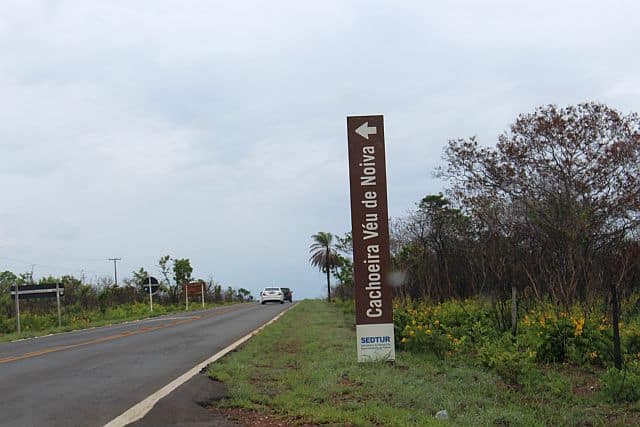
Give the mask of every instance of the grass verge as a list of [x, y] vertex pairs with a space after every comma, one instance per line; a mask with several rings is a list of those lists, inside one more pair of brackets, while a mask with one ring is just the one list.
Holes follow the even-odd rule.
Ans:
[[[602, 402], [594, 373], [570, 367], [548, 367], [537, 373], [539, 379], [535, 386], [524, 388], [505, 384], [494, 372], [480, 368], [468, 359], [439, 359], [431, 355], [398, 352], [396, 364], [379, 363], [361, 364], [356, 363], [355, 333], [353, 319], [338, 308], [316, 300], [308, 300], [300, 303], [285, 316], [259, 334], [239, 351], [231, 354], [209, 367], [208, 375], [227, 384], [229, 398], [217, 403], [219, 408], [238, 408], [270, 414], [290, 425], [306, 423], [361, 426], [376, 425], [392, 426], [467, 425], [535, 426], [550, 425], [640, 425], [640, 405], [610, 405]], [[448, 421], [435, 420], [434, 414], [445, 408], [450, 417]]]
[[[154, 305], [154, 312], [149, 312], [148, 306], [144, 304], [131, 304], [131, 305], [115, 307], [103, 313], [97, 310], [85, 313], [73, 314], [62, 314], [62, 327], [49, 327], [38, 329], [26, 329], [19, 333], [0, 334], [0, 343], [30, 338], [91, 328], [118, 324], [131, 321], [140, 320], [166, 315], [185, 312], [184, 306], [176, 305], [167, 306], [159, 305]], [[188, 311], [195, 311], [204, 310], [225, 305], [224, 303], [206, 303], [204, 308], [199, 304], [192, 304]], [[52, 319], [57, 319], [54, 314], [49, 314]]]

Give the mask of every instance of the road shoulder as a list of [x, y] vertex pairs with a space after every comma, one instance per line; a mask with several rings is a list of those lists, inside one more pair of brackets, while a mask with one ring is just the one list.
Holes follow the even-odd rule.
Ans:
[[200, 373], [179, 387], [172, 393], [162, 399], [141, 419], [131, 424], [132, 427], [154, 427], [162, 425], [178, 425], [188, 427], [234, 427], [239, 425], [232, 422], [222, 415], [216, 414], [207, 409], [212, 403], [226, 397], [226, 388], [222, 383], [211, 380], [206, 374]]

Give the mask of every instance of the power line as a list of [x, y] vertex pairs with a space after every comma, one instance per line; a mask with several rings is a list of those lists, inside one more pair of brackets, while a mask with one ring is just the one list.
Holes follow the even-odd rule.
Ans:
[[[77, 268], [66, 265], [58, 265], [44, 264], [30, 261], [26, 260], [6, 257], [0, 256], [0, 260], [10, 261], [8, 262], [23, 264], [29, 266], [31, 270], [32, 266], [38, 267], [42, 267], [55, 270], [63, 271], [67, 270], [68, 271], [74, 270]], [[90, 270], [81, 268], [86, 272], [104, 275], [105, 274], [109, 274], [104, 271]]]

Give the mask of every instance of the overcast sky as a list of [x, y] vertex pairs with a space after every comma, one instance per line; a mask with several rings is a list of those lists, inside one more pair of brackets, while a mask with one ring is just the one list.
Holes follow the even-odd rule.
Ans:
[[27, 271], [33, 267], [36, 276], [84, 273], [87, 280], [114, 273], [109, 257], [120, 257], [119, 278], [142, 266], [156, 274], [160, 255], [191, 258], [196, 278], [213, 276], [225, 286], [244, 287], [255, 293], [266, 284], [292, 287], [295, 298], [324, 296], [324, 276], [308, 265], [310, 236], [320, 230], [341, 234], [350, 230], [346, 128], [346, 115], [385, 114], [389, 210], [392, 217], [404, 216], [424, 195], [441, 191], [444, 184], [431, 176], [448, 139], [476, 135], [488, 145], [519, 115], [545, 104], [565, 105], [597, 100], [627, 113], [640, 110], [640, 3], [633, 1], [351, 1], [107, 1], [1, 0], [0, 9], [0, 270]]

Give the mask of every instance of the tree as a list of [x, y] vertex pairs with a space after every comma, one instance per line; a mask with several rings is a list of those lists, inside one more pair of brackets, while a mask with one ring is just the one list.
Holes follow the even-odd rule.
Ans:
[[353, 299], [354, 295], [353, 265], [352, 260], [348, 257], [338, 254], [338, 263], [333, 273], [334, 277], [338, 280], [334, 294], [336, 294], [343, 299]]
[[322, 272], [326, 273], [327, 283], [328, 301], [331, 301], [330, 275], [332, 269], [338, 266], [340, 262], [339, 258], [333, 246], [333, 235], [328, 232], [319, 232], [316, 234], [312, 235], [313, 242], [310, 248], [311, 255], [310, 260], [312, 266], [316, 267]]
[[[528, 254], [526, 261], [518, 264], [535, 288], [549, 293], [567, 308], [576, 300], [588, 301], [601, 284], [599, 272], [606, 271], [607, 260], [640, 224], [640, 117], [636, 114], [625, 115], [603, 104], [585, 103], [560, 109], [552, 105], [538, 108], [534, 113], [519, 116], [508, 132], [499, 136], [496, 148], [480, 147], [475, 138], [450, 141], [445, 154], [449, 167], [440, 173], [452, 182], [452, 194], [483, 223], [486, 230], [501, 233], [521, 253]], [[617, 280], [609, 279], [608, 287], [614, 301], [612, 309], [613, 327], [617, 329]], [[496, 206], [507, 215], [492, 216]]]
[[172, 267], [169, 266], [169, 262], [173, 259], [168, 255], [160, 257], [158, 264], [167, 286], [170, 298], [174, 303], [178, 301], [178, 299], [182, 285], [189, 282], [192, 278], [191, 276], [193, 269], [188, 258], [180, 259], [174, 258]]
[[176, 287], [172, 286], [170, 278], [171, 268], [169, 265], [169, 262], [171, 259], [169, 255], [165, 255], [159, 259], [158, 264], [161, 273], [164, 279], [164, 284], [166, 285], [170, 298], [173, 303], [177, 302], [177, 291]]
[[179, 288], [187, 283], [191, 280], [191, 276], [193, 269], [190, 264], [190, 260], [186, 258], [182, 259], [174, 259], [173, 267], [174, 279], [176, 287], [176, 293]]
[[453, 207], [450, 201], [441, 194], [425, 196], [417, 205], [417, 209], [404, 218], [397, 220], [392, 224], [390, 240], [393, 256], [392, 261], [394, 269], [402, 271], [403, 286], [396, 288], [401, 296], [409, 296], [415, 298], [425, 297], [434, 300], [441, 300], [455, 296], [466, 298], [473, 288], [468, 267], [465, 263], [468, 257], [467, 251], [471, 237], [469, 218], [462, 214], [460, 210]]
[[510, 132], [500, 135], [495, 149], [480, 147], [475, 138], [450, 141], [445, 156], [449, 164], [444, 174], [453, 184], [453, 193], [489, 225], [486, 219], [488, 209], [497, 203], [507, 207], [510, 214], [502, 224], [511, 234], [521, 236], [520, 245], [535, 253], [544, 267], [538, 269], [539, 277], [554, 285], [550, 289], [563, 303], [569, 303], [577, 297], [584, 298], [593, 281], [589, 276], [589, 264], [595, 254], [622, 240], [640, 221], [640, 119], [636, 113], [626, 116], [602, 104], [586, 103], [564, 108], [553, 106], [541, 107], [531, 114], [521, 115], [511, 127]]
[[242, 301], [246, 300], [246, 299], [251, 293], [250, 291], [244, 288], [240, 288], [239, 290], [238, 288], [237, 295], [239, 300]]
[[341, 236], [338, 235], [334, 236], [336, 240], [335, 248], [337, 253], [338, 262], [333, 271], [333, 275], [338, 281], [334, 290], [334, 295], [338, 294], [341, 299], [352, 299], [354, 296], [353, 263], [351, 257], [353, 253], [353, 245], [352, 232], [350, 231]]
[[149, 274], [142, 266], [138, 271], [134, 271], [132, 272], [133, 278], [133, 282], [140, 290], [144, 290], [144, 284], [148, 283]]
[[233, 301], [236, 294], [233, 288], [234, 287], [228, 286], [223, 295], [224, 301], [229, 302]]
[[[7, 317], [11, 317], [13, 310], [13, 305], [10, 297], [10, 293], [11, 287], [15, 285], [18, 281], [18, 284], [22, 284], [20, 278], [10, 271], [0, 272], [0, 305], [1, 309]], [[1, 333], [5, 333], [9, 331], [4, 331], [0, 330]]]

